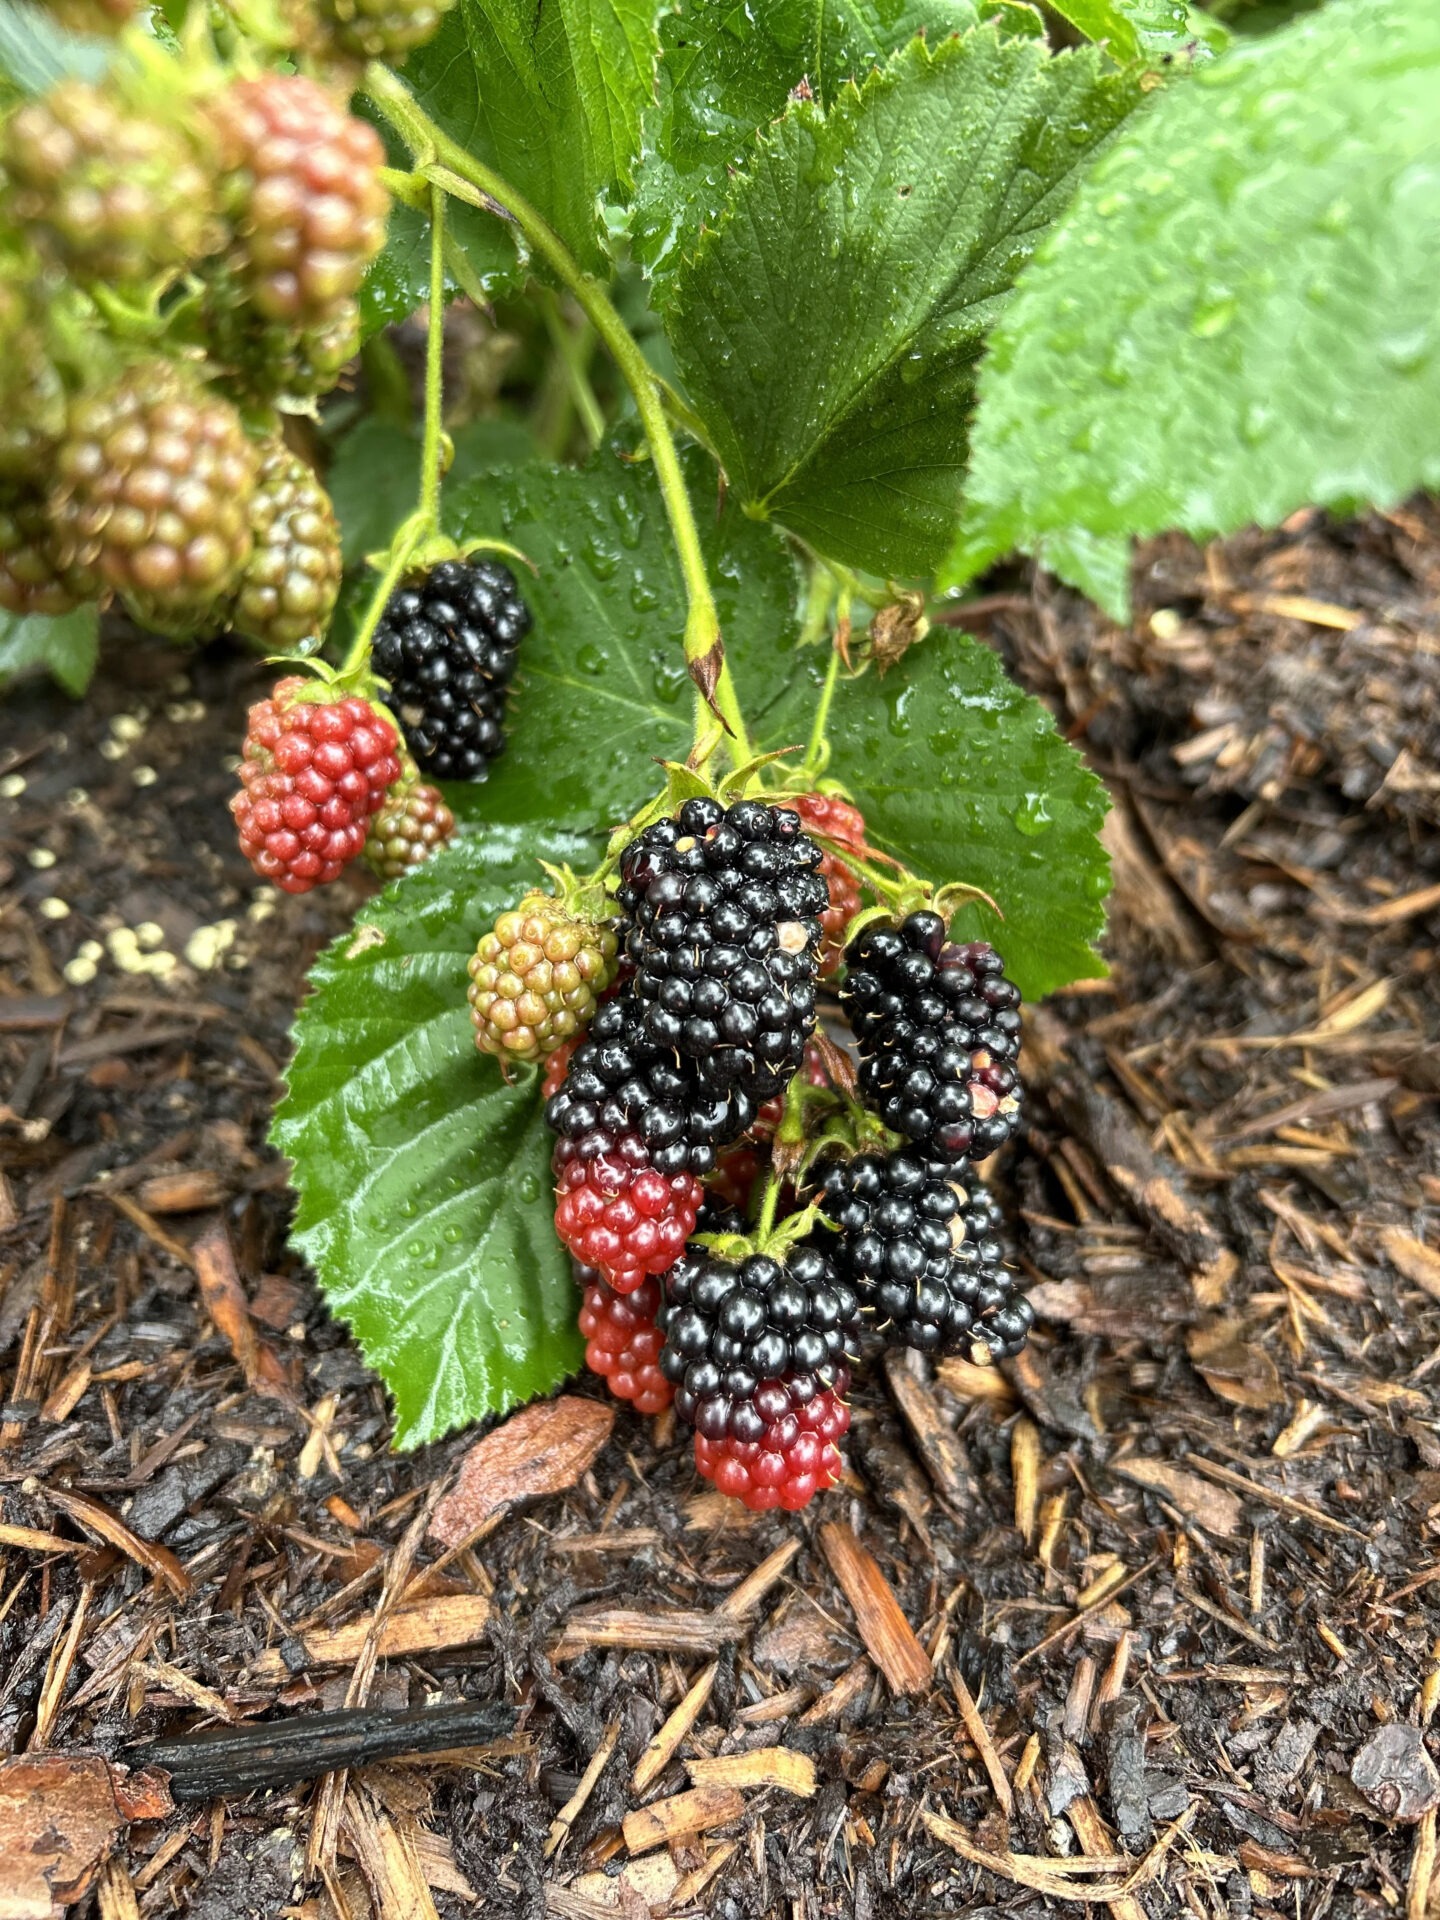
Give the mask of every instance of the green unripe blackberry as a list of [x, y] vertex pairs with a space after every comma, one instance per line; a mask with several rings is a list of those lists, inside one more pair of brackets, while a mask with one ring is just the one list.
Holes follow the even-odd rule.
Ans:
[[318, 0], [319, 19], [332, 45], [338, 51], [357, 60], [374, 58], [396, 63], [415, 48], [429, 42], [454, 0]]
[[477, 1047], [507, 1061], [538, 1061], [584, 1029], [594, 1015], [597, 999], [613, 982], [617, 968], [617, 937], [612, 928], [573, 916], [559, 899], [534, 892], [501, 917], [481, 939], [469, 964], [470, 984], [468, 991]]
[[103, 387], [74, 401], [55, 459], [56, 477], [50, 505], [61, 565], [94, 567], [103, 585], [121, 594], [137, 619], [162, 631], [186, 631], [216, 615], [237, 586], [252, 549], [250, 515], [260, 454], [233, 407], [171, 361], [147, 361], [132, 367]]
[[8, 189], [8, 212], [44, 250], [82, 282], [134, 284], [202, 257], [219, 245], [224, 232], [217, 222], [211, 174], [185, 133], [153, 115], [130, 109], [111, 86], [65, 77], [44, 95], [21, 104], [4, 125], [0, 148]]
[[329, 497], [312, 468], [278, 439], [263, 446], [251, 511], [253, 547], [242, 573], [231, 611], [231, 625], [274, 653], [293, 649], [303, 638], [323, 636], [335, 607], [342, 571], [340, 532]]
[[281, 404], [302, 403], [329, 392], [361, 347], [359, 304], [347, 300], [334, 317], [320, 326], [297, 332], [282, 323], [263, 323], [246, 301], [242, 285], [223, 277], [208, 289], [204, 312], [206, 352], [219, 371], [220, 383], [239, 400]]
[[367, 862], [382, 880], [396, 880], [424, 862], [450, 839], [456, 822], [438, 789], [421, 781], [413, 760], [401, 754], [402, 778], [389, 791], [382, 807], [370, 823], [364, 851]]
[[99, 575], [81, 566], [64, 567], [58, 558], [54, 530], [43, 499], [31, 492], [18, 488], [0, 490], [0, 608], [19, 616], [64, 614], [100, 593]]

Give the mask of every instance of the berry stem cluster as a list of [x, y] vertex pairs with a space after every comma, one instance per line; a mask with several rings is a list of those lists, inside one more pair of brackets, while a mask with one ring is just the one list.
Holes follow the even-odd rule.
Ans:
[[689, 602], [683, 649], [692, 677], [725, 724], [736, 765], [752, 760], [754, 751], [724, 654], [717, 611], [706, 568], [698, 530], [661, 390], [640, 348], [599, 282], [582, 268], [543, 216], [504, 179], [450, 138], [423, 112], [401, 80], [377, 61], [366, 68], [365, 91], [406, 142], [427, 178], [441, 178], [449, 191], [514, 221], [530, 246], [571, 292], [605, 345], [630, 390], [644, 430], [667, 511]]

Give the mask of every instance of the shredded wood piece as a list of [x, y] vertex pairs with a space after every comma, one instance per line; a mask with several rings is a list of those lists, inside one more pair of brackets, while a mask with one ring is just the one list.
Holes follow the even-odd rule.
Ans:
[[709, 1699], [718, 1671], [717, 1663], [712, 1662], [699, 1675], [649, 1743], [636, 1766], [631, 1785], [633, 1794], [643, 1795], [657, 1780], [695, 1724]]
[[[376, 1641], [377, 1658], [391, 1658], [472, 1644], [482, 1637], [491, 1612], [491, 1602], [483, 1595], [445, 1595], [394, 1608], [381, 1626]], [[345, 1666], [358, 1659], [373, 1625], [368, 1615], [335, 1629], [318, 1628], [299, 1636], [306, 1666]], [[260, 1684], [280, 1684], [292, 1671], [284, 1652], [278, 1648], [265, 1651], [250, 1667], [250, 1677]]]
[[686, 1761], [687, 1770], [695, 1786], [727, 1786], [741, 1789], [771, 1787], [805, 1798], [813, 1797], [817, 1784], [815, 1764], [809, 1756], [781, 1746], [771, 1746], [740, 1753]]
[[918, 1693], [928, 1689], [932, 1675], [931, 1663], [904, 1614], [879, 1565], [845, 1522], [825, 1522], [818, 1531], [821, 1547], [854, 1612], [865, 1647], [895, 1693]]
[[637, 1854], [728, 1824], [744, 1816], [745, 1804], [742, 1794], [736, 1788], [724, 1786], [704, 1786], [657, 1801], [627, 1814], [622, 1824], [624, 1842], [630, 1853]]

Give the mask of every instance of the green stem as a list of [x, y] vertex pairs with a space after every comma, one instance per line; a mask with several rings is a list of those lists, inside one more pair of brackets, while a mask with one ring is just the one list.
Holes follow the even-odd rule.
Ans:
[[[719, 621], [677, 449], [656, 380], [639, 347], [597, 279], [585, 273], [543, 216], [500, 176], [449, 137], [425, 114], [399, 79], [380, 62], [369, 63], [363, 89], [420, 159], [430, 157], [472, 190], [477, 203], [510, 216], [530, 246], [574, 296], [614, 360], [634, 399], [665, 503], [688, 597], [688, 615], [684, 637], [685, 657], [697, 679], [713, 668], [720, 645]], [[713, 701], [731, 736], [731, 755], [739, 765], [755, 756], [723, 653], [712, 691]]]
[[373, 637], [390, 597], [402, 578], [413, 554], [427, 531], [417, 514], [403, 524], [392, 547], [388, 564], [373, 594], [365, 614], [339, 670], [342, 678], [359, 671], [367, 659]]
[[812, 782], [822, 774], [829, 758], [827, 733], [828, 721], [839, 676], [840, 658], [839, 648], [832, 644], [825, 677], [813, 721], [802, 771], [806, 780]]
[[445, 195], [441, 189], [431, 186], [431, 244], [428, 328], [426, 358], [424, 435], [419, 511], [427, 530], [432, 535], [439, 531], [439, 506], [442, 462], [441, 443], [443, 428], [443, 369], [445, 302]]
[[600, 446], [605, 432], [605, 419], [590, 380], [588, 370], [589, 350], [594, 338], [593, 329], [587, 324], [579, 336], [567, 324], [558, 300], [551, 296], [542, 302], [546, 326], [569, 385], [571, 396], [592, 452]]
[[763, 1248], [773, 1233], [782, 1184], [781, 1180], [772, 1174], [767, 1179], [760, 1214], [754, 1230], [753, 1238], [757, 1246]]

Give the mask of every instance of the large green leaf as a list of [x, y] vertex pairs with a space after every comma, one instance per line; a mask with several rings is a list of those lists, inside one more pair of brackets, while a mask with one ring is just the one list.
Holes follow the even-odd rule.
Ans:
[[1137, 79], [1114, 71], [1096, 48], [1051, 57], [1038, 42], [1004, 38], [988, 25], [930, 48], [914, 41], [861, 89], [843, 88], [827, 116], [815, 103], [797, 102], [758, 147], [748, 171], [734, 181], [723, 224], [706, 235], [678, 273], [668, 325], [681, 370], [734, 487], [752, 512], [773, 515], [829, 555], [882, 574], [922, 575], [945, 553], [955, 528], [977, 358], [1017, 274], [1072, 193], [1077, 173], [1141, 97]]
[[1044, 30], [1039, 14], [1022, 0], [998, 0], [982, 9], [975, 0], [774, 0], [762, 7], [739, 7], [731, 0], [682, 0], [662, 16], [659, 99], [646, 122], [645, 160], [639, 175], [631, 227], [635, 254], [655, 277], [661, 300], [681, 250], [692, 245], [702, 226], [718, 217], [727, 196], [730, 174], [748, 160], [757, 130], [782, 114], [793, 90], [807, 85], [823, 109], [834, 100], [845, 80], [863, 81], [869, 72], [918, 33], [936, 41], [998, 15], [1007, 31], [1036, 36]]
[[87, 689], [98, 658], [98, 614], [94, 605], [88, 605], [58, 617], [21, 617], [0, 611], [0, 689], [23, 675], [44, 669], [66, 690], [77, 697]]
[[981, 902], [964, 906], [957, 923], [963, 937], [993, 940], [1025, 996], [1032, 998], [1105, 971], [1092, 945], [1102, 930], [1110, 867], [1097, 838], [1108, 805], [1103, 786], [1056, 731], [1048, 710], [1009, 679], [993, 653], [967, 636], [937, 629], [877, 686], [869, 676], [840, 688], [832, 717], [830, 774], [852, 789], [874, 838], [923, 878], [975, 884], [996, 899], [1003, 920]]
[[1186, 0], [1049, 0], [1056, 11], [1090, 39], [1104, 42], [1118, 60], [1157, 59], [1183, 52], [1195, 42]]
[[314, 1266], [332, 1308], [350, 1324], [368, 1362], [382, 1375], [394, 1398], [397, 1444], [411, 1446], [551, 1389], [581, 1364], [574, 1281], [553, 1227], [550, 1151], [536, 1071], [523, 1068], [507, 1086], [495, 1060], [476, 1053], [465, 999], [466, 963], [481, 932], [537, 878], [536, 859], [593, 861], [593, 845], [555, 834], [521, 835], [502, 829], [465, 838], [380, 896], [318, 960], [295, 1029], [296, 1048], [271, 1138], [292, 1161], [298, 1201], [293, 1238]]
[[1048, 532], [1080, 526], [1095, 534], [1144, 534], [1175, 527], [1208, 537], [1254, 521], [1273, 526], [1299, 505], [1392, 501], [1440, 478], [1440, 16], [1433, 0], [1337, 0], [1263, 41], [1240, 43], [1163, 98], [1094, 169], [1074, 207], [1026, 274], [996, 334], [982, 380], [965, 544], [1023, 545]]
[[[664, 507], [650, 465], [629, 463], [606, 450], [585, 470], [531, 467], [476, 481], [446, 494], [447, 525], [457, 538], [500, 537], [528, 555], [536, 572], [515, 568], [536, 624], [522, 645], [504, 757], [484, 784], [447, 788], [452, 803], [465, 817], [506, 822], [533, 821], [582, 830], [606, 828], [628, 817], [660, 784], [656, 759], [685, 758], [693, 741], [694, 693], [682, 656], [685, 596]], [[823, 661], [796, 648], [797, 579], [793, 560], [775, 532], [748, 519], [732, 504], [715, 512], [713, 465], [692, 453], [687, 469], [728, 655], [749, 722], [778, 744], [803, 743]]]
[[653, 94], [656, 47], [653, 0], [487, 0], [460, 0], [430, 44], [410, 56], [404, 76], [422, 106], [452, 138], [493, 168], [547, 218], [585, 268], [608, 272], [601, 202], [629, 187], [640, 146], [642, 116]]

